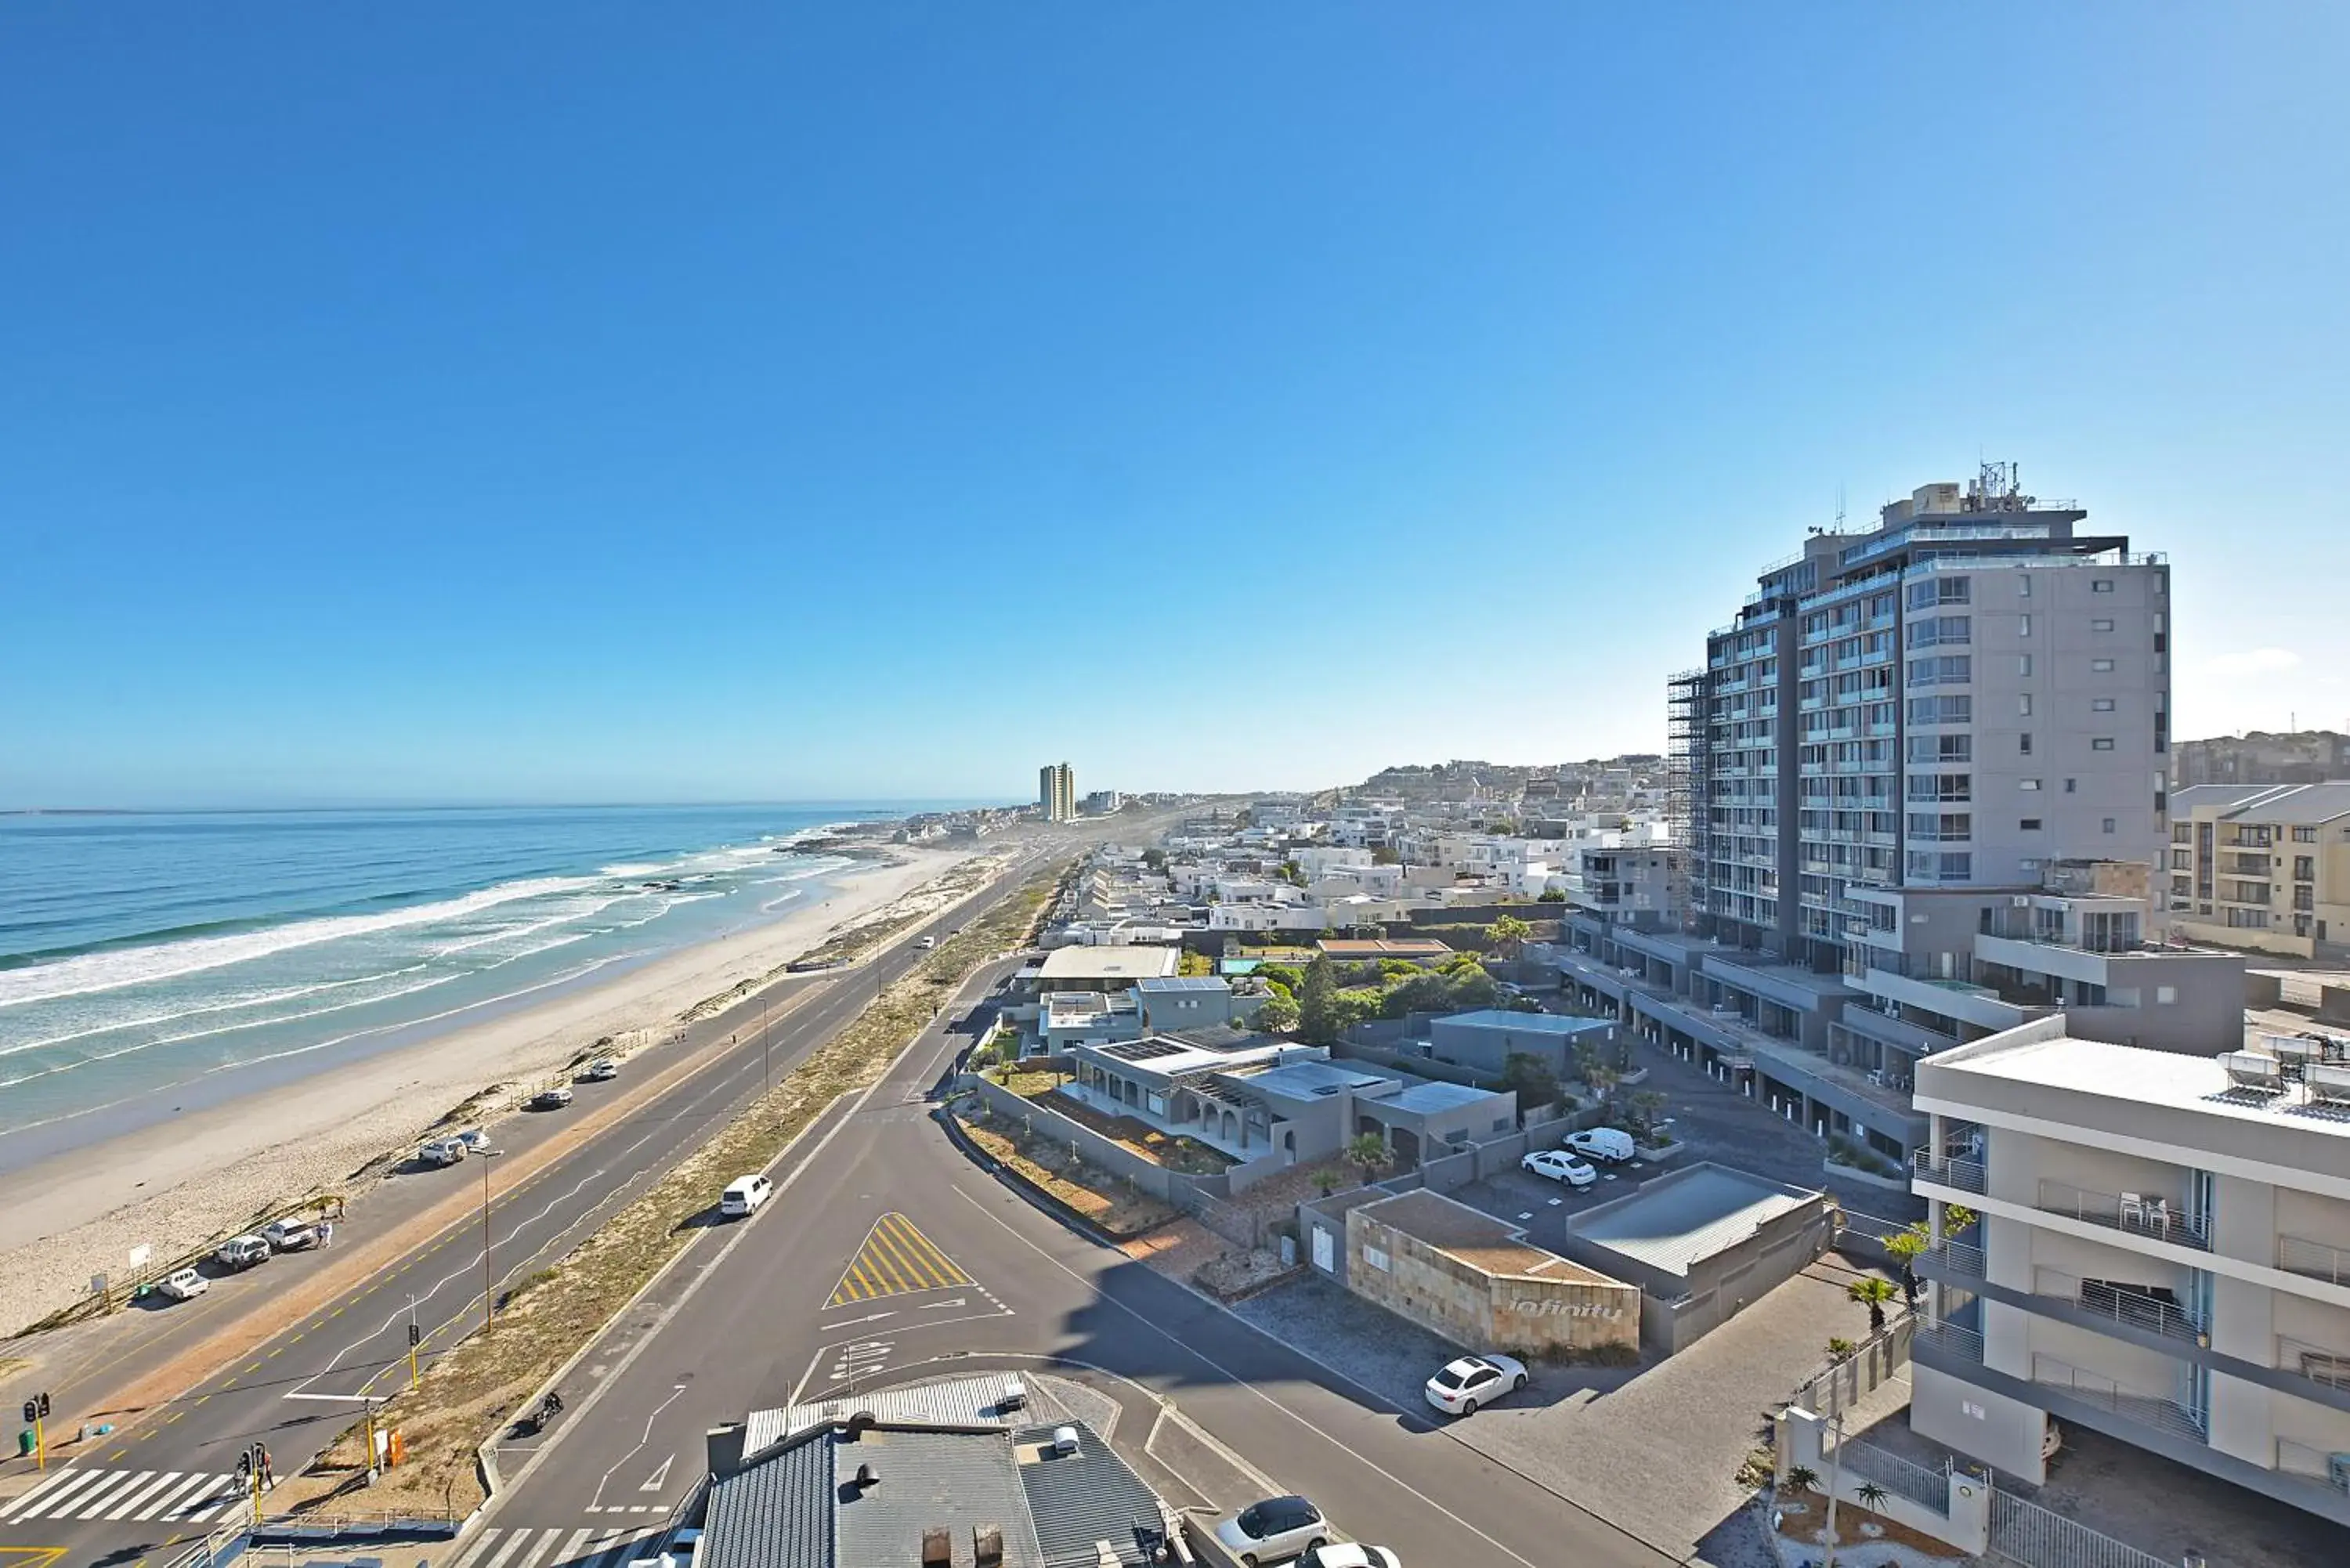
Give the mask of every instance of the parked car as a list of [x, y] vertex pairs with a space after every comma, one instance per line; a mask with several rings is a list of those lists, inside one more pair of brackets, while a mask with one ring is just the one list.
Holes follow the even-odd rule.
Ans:
[[1311, 1550], [1299, 1560], [1298, 1568], [1401, 1568], [1400, 1560], [1394, 1552], [1385, 1548], [1356, 1542], [1336, 1542]]
[[487, 1132], [478, 1127], [463, 1129], [450, 1137], [450, 1140], [463, 1145], [468, 1152], [477, 1152], [488, 1147]]
[[186, 1301], [203, 1293], [209, 1289], [209, 1281], [192, 1267], [179, 1270], [162, 1279], [156, 1286], [163, 1294], [175, 1301]]
[[917, 949], [928, 950], [936, 948], [938, 940], [934, 935], [926, 935], [917, 940], [915, 945]]
[[598, 1059], [588, 1064], [577, 1075], [577, 1081], [584, 1083], [599, 1083], [608, 1082], [617, 1078], [619, 1070], [618, 1061], [608, 1057]]
[[222, 1244], [214, 1253], [215, 1262], [233, 1272], [242, 1272], [268, 1260], [274, 1254], [271, 1243], [261, 1236], [253, 1234], [240, 1234]]
[[531, 1109], [543, 1111], [567, 1107], [573, 1103], [573, 1092], [569, 1087], [557, 1085], [543, 1089], [534, 1096], [529, 1104]]
[[1319, 1510], [1305, 1497], [1292, 1495], [1264, 1500], [1248, 1507], [1216, 1527], [1215, 1539], [1246, 1568], [1290, 1559], [1329, 1543], [1330, 1529]]
[[470, 1146], [457, 1137], [447, 1137], [429, 1141], [421, 1146], [418, 1157], [425, 1165], [435, 1167], [444, 1167], [462, 1162], [469, 1151]]
[[727, 1218], [745, 1218], [752, 1213], [772, 1195], [772, 1182], [764, 1175], [754, 1174], [738, 1179], [725, 1189], [722, 1196], [720, 1210], [722, 1216]]
[[1565, 1147], [1586, 1158], [1608, 1164], [1628, 1163], [1636, 1158], [1637, 1151], [1631, 1134], [1610, 1127], [1571, 1132], [1564, 1141]]
[[306, 1220], [296, 1218], [283, 1218], [270, 1222], [262, 1228], [260, 1235], [274, 1251], [281, 1252], [309, 1249], [318, 1244], [319, 1237], [316, 1225]]
[[1427, 1381], [1424, 1392], [1429, 1404], [1446, 1414], [1466, 1417], [1502, 1396], [1521, 1389], [1528, 1379], [1523, 1365], [1512, 1357], [1496, 1354], [1461, 1357], [1450, 1363]]
[[1563, 1149], [1536, 1151], [1524, 1156], [1521, 1162], [1522, 1169], [1535, 1175], [1564, 1182], [1578, 1189], [1592, 1186], [1597, 1179], [1597, 1173], [1592, 1167]]

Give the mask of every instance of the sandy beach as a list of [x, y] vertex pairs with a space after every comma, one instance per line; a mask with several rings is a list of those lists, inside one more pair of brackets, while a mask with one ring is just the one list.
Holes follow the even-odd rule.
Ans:
[[247, 1218], [265, 1206], [337, 1186], [378, 1156], [410, 1144], [449, 1110], [490, 1087], [554, 1074], [596, 1041], [611, 1036], [617, 1055], [668, 1034], [689, 1008], [767, 973], [822, 943], [830, 933], [907, 898], [969, 857], [968, 853], [899, 849], [889, 862], [854, 867], [831, 877], [827, 896], [760, 928], [665, 955], [614, 978], [262, 1093], [192, 1112], [165, 1123], [12, 1173], [0, 1210], [0, 1334], [11, 1333], [79, 1298], [100, 1271], [123, 1275], [129, 1249], [147, 1243], [163, 1259]]

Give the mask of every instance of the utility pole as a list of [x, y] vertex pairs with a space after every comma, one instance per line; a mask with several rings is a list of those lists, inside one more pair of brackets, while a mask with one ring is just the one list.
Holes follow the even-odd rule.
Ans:
[[408, 1342], [411, 1393], [419, 1385], [418, 1351], [421, 1337], [415, 1318], [416, 1297], [411, 1293], [409, 1307]]
[[484, 1179], [482, 1210], [484, 1242], [484, 1334], [489, 1334], [493, 1330], [493, 1316], [494, 1288], [494, 1275], [492, 1265], [490, 1162], [502, 1151], [484, 1148], [479, 1152], [483, 1161]]
[[1843, 1438], [1844, 1415], [1840, 1408], [1832, 1424], [1835, 1445], [1831, 1463], [1831, 1474], [1827, 1495], [1825, 1553], [1821, 1568], [1835, 1568], [1837, 1542], [1836, 1522], [1841, 1469], [1841, 1449]]
[[763, 1014], [761, 1036], [763, 1058], [763, 1096], [772, 1091], [771, 1041], [772, 992], [763, 992]]

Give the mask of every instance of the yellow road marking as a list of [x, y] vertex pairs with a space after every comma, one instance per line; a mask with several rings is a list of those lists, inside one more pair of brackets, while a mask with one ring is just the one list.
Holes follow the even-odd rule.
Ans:
[[881, 1216], [874, 1224], [836, 1284], [826, 1304], [830, 1308], [900, 1293], [914, 1293], [972, 1284], [972, 1278], [901, 1213], [891, 1211]]
[[173, 1412], [167, 1419], [165, 1425], [175, 1423], [187, 1413], [183, 1410]]
[[269, 1357], [273, 1358], [282, 1354], [284, 1346], [280, 1346], [272, 1349], [268, 1354]]
[[209, 1392], [199, 1397], [194, 1402], [195, 1405], [199, 1406], [208, 1401], [213, 1397]]
[[236, 1377], [231, 1377], [224, 1381], [222, 1387], [224, 1391], [234, 1387], [240, 1379]]
[[128, 1451], [128, 1448], [122, 1448], [115, 1450], [108, 1456], [108, 1463], [124, 1457]]

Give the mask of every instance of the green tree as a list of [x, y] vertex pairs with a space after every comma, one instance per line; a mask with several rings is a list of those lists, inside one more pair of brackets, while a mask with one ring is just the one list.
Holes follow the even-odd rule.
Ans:
[[1147, 848], [1142, 854], [1142, 861], [1146, 867], [1154, 872], [1164, 872], [1167, 863], [1167, 854], [1162, 848]]
[[1849, 1300], [1865, 1305], [1869, 1312], [1871, 1334], [1881, 1334], [1886, 1326], [1886, 1304], [1895, 1299], [1899, 1293], [1894, 1282], [1886, 1279], [1872, 1276], [1853, 1281], [1846, 1288]]
[[1532, 935], [1532, 926], [1527, 920], [1513, 915], [1503, 915], [1497, 918], [1485, 928], [1485, 936], [1493, 951], [1505, 960], [1514, 960], [1521, 954], [1524, 943]]
[[1975, 1225], [1977, 1217], [1973, 1210], [1960, 1204], [1946, 1204], [1942, 1211], [1943, 1233], [1946, 1239], [1954, 1238]]
[[1913, 1223], [1901, 1231], [1878, 1237], [1879, 1243], [1886, 1251], [1907, 1272], [1929, 1247], [1929, 1237], [1925, 1224], [1921, 1221]]
[[1567, 900], [1566, 896], [1563, 889], [1555, 888], [1548, 888], [1538, 898], [1537, 902], [1544, 903], [1565, 904]]
[[1338, 1038], [1332, 1001], [1336, 990], [1331, 961], [1326, 954], [1319, 954], [1307, 965], [1299, 994], [1300, 1033], [1307, 1042], [1327, 1044]]
[[1255, 1020], [1255, 1027], [1262, 1032], [1273, 1033], [1289, 1033], [1298, 1029], [1301, 1019], [1301, 1010], [1297, 1002], [1284, 991], [1274, 991], [1258, 1011]]
[[1372, 853], [1374, 865], [1391, 865], [1398, 864], [1398, 857], [1394, 850], [1385, 845], [1374, 846]]
[[1279, 869], [1279, 874], [1283, 879], [1296, 887], [1303, 888], [1306, 885], [1306, 878], [1297, 860], [1291, 858], [1284, 861]]
[[1213, 971], [1213, 962], [1205, 953], [1185, 950], [1179, 957], [1179, 975], [1196, 977], [1211, 975]]
[[1492, 1007], [1500, 994], [1497, 982], [1479, 967], [1455, 971], [1451, 978], [1450, 1003], [1461, 1011]]
[[1816, 1472], [1808, 1466], [1797, 1465], [1789, 1468], [1782, 1480], [1782, 1485], [1790, 1492], [1802, 1493], [1813, 1490], [1816, 1485], [1818, 1478]]
[[1555, 1105], [1562, 1096], [1557, 1075], [1543, 1058], [1528, 1053], [1511, 1053], [1506, 1057], [1500, 1077], [1501, 1088], [1516, 1093], [1518, 1107], [1522, 1115], [1529, 1115]]
[[1628, 1099], [1633, 1111], [1633, 1118], [1643, 1136], [1652, 1136], [1659, 1120], [1659, 1115], [1669, 1103], [1669, 1096], [1659, 1090], [1645, 1089], [1634, 1093]]
[[1254, 972], [1270, 984], [1279, 986], [1295, 995], [1301, 990], [1305, 971], [1297, 966], [1274, 963], [1262, 963]]
[[1865, 1508], [1872, 1511], [1880, 1511], [1884, 1504], [1889, 1501], [1889, 1494], [1885, 1488], [1872, 1480], [1864, 1482], [1855, 1490], [1855, 1499]]
[[1360, 1171], [1363, 1185], [1368, 1186], [1377, 1173], [1386, 1168], [1393, 1157], [1383, 1138], [1378, 1133], [1363, 1133], [1350, 1139], [1344, 1148], [1344, 1159]]

